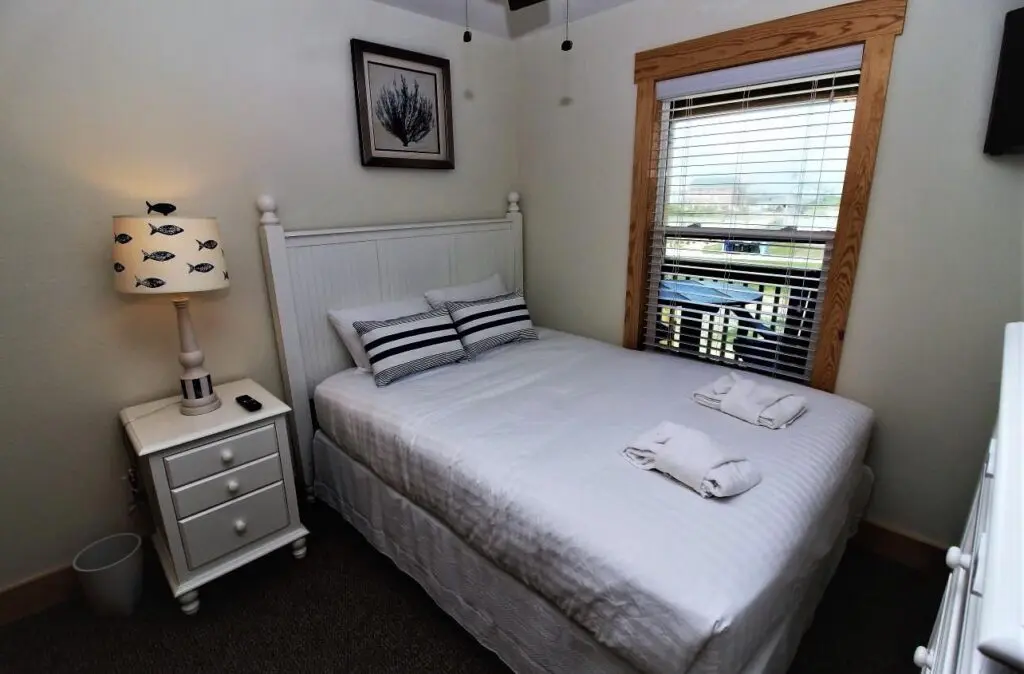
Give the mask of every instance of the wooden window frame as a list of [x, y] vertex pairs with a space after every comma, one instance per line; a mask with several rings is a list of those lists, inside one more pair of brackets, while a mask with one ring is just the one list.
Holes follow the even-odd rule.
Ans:
[[870, 195], [896, 37], [903, 32], [907, 0], [863, 0], [754, 25], [638, 53], [635, 57], [636, 117], [623, 345], [634, 350], [641, 346], [648, 283], [649, 241], [652, 230], [657, 194], [661, 107], [655, 94], [656, 82], [732, 67], [858, 44], [864, 44], [859, 92], [831, 262], [822, 309], [821, 329], [812, 370], [811, 386], [828, 391], [834, 390], [836, 381]]

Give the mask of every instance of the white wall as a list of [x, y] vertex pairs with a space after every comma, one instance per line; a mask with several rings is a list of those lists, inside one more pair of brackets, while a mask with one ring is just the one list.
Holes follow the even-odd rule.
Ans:
[[[501, 215], [517, 174], [515, 138], [503, 132], [515, 125], [515, 45], [481, 34], [464, 47], [460, 28], [364, 0], [167, 0], [159, 3], [130, 0], [15, 0], [0, 3], [0, 350], [3, 375], [0, 384], [0, 589], [46, 569], [68, 564], [74, 552], [91, 539], [125, 527], [125, 491], [118, 477], [124, 468], [116, 412], [123, 406], [174, 393], [179, 372], [174, 316], [169, 301], [120, 297], [113, 290], [110, 266], [111, 215], [138, 212], [145, 199], [174, 201], [183, 213], [219, 217], [233, 285], [225, 296], [197, 300], [192, 313], [215, 380], [252, 376], [277, 393], [281, 388], [257, 236], [256, 195], [268, 190], [276, 194], [286, 228]], [[348, 40], [352, 35], [451, 58], [457, 169], [453, 172], [366, 170], [359, 165]]]
[[[874, 187], [837, 391], [874, 407], [878, 416], [870, 462], [879, 477], [870, 517], [880, 523], [938, 542], [953, 541], [961, 528], [994, 417], [1003, 324], [1021, 315], [1020, 168], [986, 159], [981, 152], [1004, 13], [1020, 1], [911, 0], [905, 33], [898, 41]], [[532, 309], [541, 323], [619, 343], [623, 322], [634, 114], [633, 57], [637, 51], [839, 3], [830, 0], [718, 1], [640, 0], [573, 24], [574, 51], [567, 55], [557, 50], [561, 36], [553, 29], [518, 41], [522, 82], [519, 137], [527, 228], [526, 269]]]
[[973, 3], [962, 0], [911, 2], [906, 34], [899, 38], [874, 185], [838, 391], [872, 406], [879, 412], [872, 461], [880, 480], [870, 515], [875, 519], [947, 544], [958, 540], [995, 417], [1004, 323], [1019, 319], [1021, 276], [1019, 227], [1010, 225], [1018, 215], [1021, 165], [1007, 159], [993, 160], [982, 154], [1005, 12], [1018, 2]]

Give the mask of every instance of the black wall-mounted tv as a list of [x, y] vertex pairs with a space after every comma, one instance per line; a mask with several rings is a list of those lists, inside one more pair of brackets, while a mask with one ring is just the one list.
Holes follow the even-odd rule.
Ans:
[[984, 150], [987, 155], [1024, 154], [1024, 8], [1008, 12], [1006, 19], [1000, 59], [988, 130]]

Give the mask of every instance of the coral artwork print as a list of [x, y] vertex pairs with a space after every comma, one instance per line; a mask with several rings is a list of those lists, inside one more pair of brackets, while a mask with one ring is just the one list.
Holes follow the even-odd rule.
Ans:
[[371, 62], [368, 66], [371, 123], [373, 130], [373, 145], [375, 150], [395, 151], [417, 154], [435, 154], [440, 152], [438, 125], [439, 112], [438, 108], [437, 77], [432, 73]]
[[420, 92], [420, 83], [416, 80], [411, 88], [405, 75], [400, 73], [399, 79], [394, 80], [391, 85], [382, 87], [374, 107], [374, 115], [384, 128], [401, 142], [404, 147], [422, 140], [433, 129], [435, 121], [434, 108], [435, 102]]

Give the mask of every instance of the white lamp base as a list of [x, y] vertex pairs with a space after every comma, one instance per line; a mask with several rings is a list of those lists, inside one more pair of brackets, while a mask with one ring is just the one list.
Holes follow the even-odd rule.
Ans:
[[196, 416], [208, 413], [220, 408], [222, 403], [218, 396], [215, 392], [210, 395], [199, 399], [188, 399], [183, 397], [180, 409], [180, 414], [188, 416]]
[[181, 351], [179, 361], [185, 369], [180, 380], [182, 398], [180, 410], [182, 415], [195, 416], [211, 412], [221, 407], [221, 401], [213, 388], [211, 375], [202, 366], [205, 357], [198, 345], [190, 319], [187, 299], [175, 299], [174, 303], [177, 313]]

